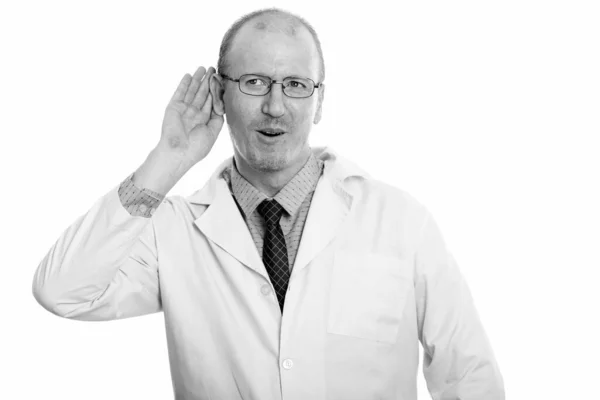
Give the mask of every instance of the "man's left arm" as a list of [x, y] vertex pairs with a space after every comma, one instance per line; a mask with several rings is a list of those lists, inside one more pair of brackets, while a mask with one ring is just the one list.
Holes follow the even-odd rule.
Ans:
[[452, 255], [447, 249], [439, 228], [430, 213], [427, 211], [415, 255], [415, 293], [417, 305], [419, 337], [424, 350], [423, 371], [430, 394], [434, 400], [505, 400], [503, 380], [491, 347], [473, 302], [470, 291]]

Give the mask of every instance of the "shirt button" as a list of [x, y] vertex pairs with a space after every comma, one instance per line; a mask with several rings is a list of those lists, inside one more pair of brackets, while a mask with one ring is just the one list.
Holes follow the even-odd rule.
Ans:
[[271, 290], [270, 286], [267, 284], [265, 284], [261, 286], [261, 292], [263, 295], [267, 295], [270, 294]]
[[139, 210], [141, 213], [145, 213], [147, 210], [147, 206], [143, 204], [139, 205]]
[[293, 361], [290, 359], [285, 359], [282, 364], [284, 369], [290, 370], [293, 366]]

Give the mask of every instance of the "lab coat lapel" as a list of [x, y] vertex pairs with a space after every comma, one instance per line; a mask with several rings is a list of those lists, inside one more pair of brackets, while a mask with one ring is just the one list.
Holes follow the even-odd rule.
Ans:
[[298, 253], [291, 275], [298, 273], [305, 267], [335, 238], [351, 208], [352, 200], [352, 196], [348, 193], [344, 191], [339, 181], [331, 180], [326, 174], [320, 181], [315, 190], [299, 246]]
[[[367, 177], [366, 173], [347, 160], [337, 156], [330, 148], [313, 148], [314, 155], [325, 162], [325, 169], [313, 196], [292, 273], [292, 277], [306, 266], [331, 243], [341, 229], [344, 221], [351, 210], [353, 195], [345, 183], [346, 179], [354, 176]], [[232, 166], [232, 157], [221, 164], [203, 189], [192, 195], [189, 199], [190, 203], [209, 206], [195, 221], [196, 225], [207, 238], [222, 248], [243, 264], [269, 279], [264, 265], [245, 222], [241, 215], [225, 181], [221, 176], [224, 169]]]
[[205, 236], [243, 264], [268, 278], [264, 266], [248, 229], [224, 179], [213, 177], [207, 186], [195, 198], [206, 199], [200, 203], [208, 203], [208, 208], [193, 222]]

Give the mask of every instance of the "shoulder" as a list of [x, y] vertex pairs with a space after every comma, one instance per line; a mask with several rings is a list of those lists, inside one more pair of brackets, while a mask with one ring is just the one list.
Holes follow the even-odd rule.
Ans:
[[378, 179], [372, 175], [356, 163], [340, 155], [336, 155], [335, 159], [330, 162], [330, 169], [333, 180], [337, 180], [345, 191], [351, 194], [356, 200], [365, 205], [384, 207], [391, 206], [397, 209], [404, 209], [409, 210], [414, 213], [421, 213], [426, 212], [426, 208], [423, 203], [405, 189], [393, 185]]
[[[207, 210], [209, 206], [217, 197], [222, 185], [229, 187], [231, 178], [230, 173], [230, 169], [232, 165], [232, 156], [221, 163], [201, 188], [186, 196], [178, 195], [167, 196], [164, 200], [159, 209], [162, 216], [169, 219], [177, 219], [194, 220], [198, 218]], [[230, 192], [230, 188], [226, 191]]]
[[206, 210], [208, 206], [204, 204], [195, 204], [189, 201], [191, 196], [172, 195], [166, 197], [155, 212], [153, 218], [156, 223], [164, 224], [165, 223], [171, 224], [179, 222], [188, 222], [193, 221], [200, 217]]
[[[360, 232], [359, 236], [365, 243], [369, 243], [380, 252], [391, 254], [402, 255], [410, 254], [418, 243], [422, 229], [428, 218], [428, 211], [425, 205], [411, 193], [404, 189], [378, 179], [361, 168], [357, 167], [353, 169], [354, 173], [348, 174], [340, 183], [340, 193], [346, 192], [351, 201], [346, 203], [350, 205], [351, 223], [355, 231]], [[338, 159], [340, 163], [348, 164], [342, 159]]]

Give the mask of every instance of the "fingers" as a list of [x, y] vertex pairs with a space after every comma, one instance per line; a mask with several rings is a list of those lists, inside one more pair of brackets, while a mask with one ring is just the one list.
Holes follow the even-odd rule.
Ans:
[[192, 102], [196, 95], [198, 88], [200, 85], [202, 78], [205, 74], [206, 70], [203, 66], [200, 66], [193, 75], [191, 83], [185, 95], [184, 102], [185, 104], [189, 104]]
[[207, 116], [207, 119], [210, 115], [210, 114], [212, 107], [212, 96], [209, 92], [208, 96], [202, 107], [201, 112], [202, 114]]
[[211, 132], [212, 132], [217, 135], [221, 130], [224, 123], [224, 117], [214, 112], [214, 110], [211, 110], [210, 115], [210, 119], [207, 124], [207, 125]]
[[177, 88], [172, 97], [171, 101], [182, 101], [184, 98], [189, 86], [192, 79], [191, 75], [186, 73], [182, 79], [181, 80]]
[[[201, 83], [199, 88], [192, 102], [192, 106], [199, 108], [204, 106], [208, 101], [206, 96], [209, 91], [210, 77], [215, 73], [215, 69], [212, 67], [210, 67], [204, 76], [204, 78]], [[211, 103], [212, 105], [212, 100]]]

